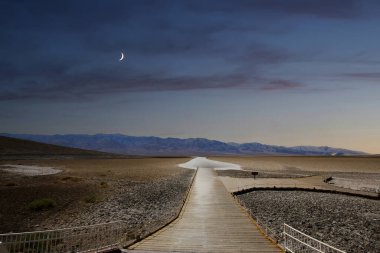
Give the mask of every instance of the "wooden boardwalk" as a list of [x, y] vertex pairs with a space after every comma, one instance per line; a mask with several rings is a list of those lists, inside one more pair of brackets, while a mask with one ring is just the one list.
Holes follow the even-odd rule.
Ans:
[[156, 233], [138, 243], [131, 246], [128, 251], [132, 249], [141, 252], [148, 252], [152, 251], [157, 252], [258, 252], [262, 253], [271, 252], [282, 252], [279, 248], [263, 236], [262, 234], [241, 209], [225, 188], [216, 175], [214, 169], [203, 168], [199, 168], [188, 198], [182, 211], [178, 219]]

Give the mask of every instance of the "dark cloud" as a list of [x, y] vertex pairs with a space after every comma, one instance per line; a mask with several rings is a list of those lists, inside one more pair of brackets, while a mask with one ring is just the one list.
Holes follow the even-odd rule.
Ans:
[[[93, 96], [118, 93], [126, 92], [147, 91], [174, 91], [204, 89], [221, 89], [243, 87], [248, 86], [248, 77], [241, 74], [199, 76], [185, 76], [177, 77], [150, 75], [143, 74], [139, 75], [134, 74], [126, 77], [116, 76], [110, 76], [100, 73], [90, 73], [71, 76], [69, 75], [61, 76], [57, 76], [52, 79], [45, 79], [39, 83], [34, 80], [27, 81], [18, 89], [14, 91], [8, 91], [4, 90], [0, 92], [0, 100], [28, 99], [32, 98], [43, 99], [81, 99], [90, 98]], [[45, 85], [49, 83], [54, 83], [54, 85]]]
[[306, 85], [297, 82], [286, 80], [273, 80], [264, 85], [259, 88], [262, 90], [269, 91], [286, 90], [302, 88], [306, 87], [304, 86]]
[[209, 4], [209, 1], [190, 1], [189, 6], [196, 10], [201, 11], [199, 10], [207, 11], [238, 12], [240, 13], [245, 12], [270, 11], [277, 14], [290, 15], [310, 15], [325, 18], [337, 18], [341, 19], [365, 17], [365, 13], [363, 11], [363, 6], [367, 2], [375, 3], [375, 1], [344, 0], [332, 0], [328, 1], [320, 0], [310, 0], [306, 1], [302, 0], [289, 0], [285, 1], [281, 0], [241, 0], [237, 1], [218, 1], [216, 5]]
[[263, 44], [257, 43], [253, 43], [244, 49], [239, 52], [229, 56], [226, 56], [226, 59], [238, 63], [244, 67], [251, 67], [256, 65], [269, 64], [277, 64], [289, 61], [298, 57], [296, 54], [289, 52], [285, 49], [274, 48]]
[[[362, 16], [362, 1], [322, 1], [314, 0], [306, 1], [296, 0], [282, 1], [272, 0], [260, 1], [250, 0], [228, 1], [171, 1], [167, 0], [157, 1], [146, 0], [132, 1], [117, 0], [109, 1], [10, 1], [1, 1], [0, 12], [0, 55], [0, 100], [31, 98], [85, 98], [123, 92], [142, 91], [249, 88], [263, 90], [295, 89], [303, 86], [293, 82], [281, 80], [269, 81], [271, 77], [262, 77], [258, 69], [264, 65], [285, 63], [298, 57], [295, 53], [260, 41], [262, 33], [276, 36], [282, 32], [288, 32], [289, 27], [278, 20], [286, 20], [289, 15], [311, 15], [323, 18], [346, 18]], [[127, 49], [128, 58], [132, 54], [133, 61], [127, 60], [127, 66], [119, 63], [113, 59], [119, 50]], [[212, 61], [215, 65], [206, 65]], [[261, 87], [263, 82], [268, 84]]]
[[349, 78], [353, 78], [366, 79], [380, 80], [380, 72], [359, 72], [357, 73], [348, 73], [340, 75], [341, 76]]
[[272, 0], [268, 0], [266, 1], [256, 1], [256, 5], [254, 6], [264, 9], [276, 11], [291, 14], [308, 15], [312, 15], [320, 17], [335, 18], [355, 18], [363, 15], [360, 8], [360, 1], [350, 0], [332, 0], [328, 1], [320, 0], [311, 0], [307, 1], [301, 0], [290, 1]]

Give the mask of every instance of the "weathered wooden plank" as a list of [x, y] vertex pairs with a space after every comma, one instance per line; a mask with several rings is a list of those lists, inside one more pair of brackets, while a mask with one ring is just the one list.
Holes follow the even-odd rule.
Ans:
[[214, 169], [200, 168], [195, 179], [188, 198], [182, 211], [178, 219], [166, 227], [142, 241], [131, 246], [128, 250], [135, 250], [141, 252], [157, 251], [172, 252], [259, 252], [263, 253], [282, 252], [279, 248], [267, 239], [247, 217], [236, 204], [216, 175]]

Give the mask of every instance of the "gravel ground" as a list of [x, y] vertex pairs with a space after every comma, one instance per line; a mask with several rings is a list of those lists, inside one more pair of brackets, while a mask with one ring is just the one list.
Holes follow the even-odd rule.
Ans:
[[[0, 233], [19, 232], [80, 226], [122, 220], [126, 222], [131, 239], [141, 237], [165, 224], [176, 216], [181, 207], [195, 170], [191, 170], [176, 168], [170, 169], [170, 160], [167, 168], [158, 169], [142, 161], [146, 168], [141, 166], [131, 167], [127, 170], [120, 169], [124, 174], [118, 175], [116, 171], [107, 172], [105, 169], [101, 169], [102, 174], [92, 173], [87, 177], [80, 174], [62, 174], [48, 175], [32, 177], [15, 174], [0, 170]], [[36, 212], [27, 209], [26, 205], [35, 199], [50, 198], [56, 202], [56, 207]], [[162, 166], [166, 166], [165, 162]]]
[[150, 182], [133, 182], [122, 180], [107, 181], [107, 187], [113, 188], [109, 193], [105, 195], [101, 201], [83, 207], [79, 210], [73, 209], [62, 214], [51, 216], [40, 225], [44, 229], [53, 229], [57, 228], [88, 225], [119, 220], [124, 220], [127, 224], [129, 233], [131, 239], [142, 237], [160, 227], [175, 217], [180, 210], [195, 170], [188, 170], [183, 173], [171, 177]]
[[282, 224], [286, 223], [303, 232], [319, 240], [351, 253], [357, 253], [366, 252], [371, 253], [380, 252], [380, 201], [338, 194], [333, 194], [313, 192], [293, 191], [257, 191], [238, 196], [238, 197], [251, 212], [261, 220], [265, 220], [269, 227], [273, 229], [278, 235], [283, 231]]

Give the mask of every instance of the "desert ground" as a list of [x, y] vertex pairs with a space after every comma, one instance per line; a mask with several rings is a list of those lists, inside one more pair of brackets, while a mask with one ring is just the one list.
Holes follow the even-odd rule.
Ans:
[[[180, 168], [178, 164], [186, 164], [191, 158], [132, 158], [118, 159], [75, 158], [71, 159], [59, 159], [5, 160], [0, 161], [0, 203], [2, 209], [0, 215], [0, 232], [29, 231], [85, 225], [124, 219], [129, 226], [130, 239], [142, 237], [173, 219], [181, 207], [195, 171], [190, 169]], [[267, 224], [276, 234], [281, 235], [284, 222], [316, 238], [348, 252], [380, 252], [380, 200], [336, 194], [318, 192], [257, 190], [237, 196], [242, 205], [254, 216]], [[216, 171], [222, 180], [227, 178], [231, 181], [253, 180], [251, 171], [259, 171], [256, 180], [269, 180], [277, 185], [282, 180], [303, 180], [309, 184], [324, 185], [323, 178], [332, 177], [333, 187], [350, 187], [358, 182], [371, 184], [376, 184], [380, 178], [380, 158], [364, 157], [213, 157], [209, 159], [241, 165], [241, 170], [238, 166], [232, 170], [226, 169]], [[25, 166], [43, 167], [46, 175], [34, 176], [12, 173], [8, 169], [13, 166], [20, 171]], [[56, 204], [51, 208], [38, 211], [32, 210], [27, 206], [35, 199], [52, 198]], [[59, 173], [49, 174], [52, 170]]]
[[[6, 160], [0, 161], [0, 183], [0, 204], [1, 208], [0, 217], [0, 233], [52, 229], [100, 223], [118, 220], [124, 220], [128, 224], [131, 238], [143, 236], [161, 226], [173, 218], [177, 213], [182, 204], [191, 181], [194, 171], [177, 167], [177, 164], [185, 162], [189, 158], [143, 158], [139, 159], [61, 159]], [[34, 170], [39, 167], [62, 171], [56, 174], [33, 176], [8, 171], [13, 164], [18, 168], [32, 165]], [[55, 206], [42, 210], [30, 210], [28, 206], [32, 201], [47, 198], [53, 200]]]
[[[351, 253], [366, 252], [380, 252], [380, 200], [370, 199], [342, 194], [302, 191], [290, 191], [278, 190], [258, 190], [236, 196], [242, 204], [256, 218], [268, 225], [280, 237], [283, 229], [283, 223], [286, 223], [301, 231], [329, 244]], [[235, 170], [217, 171], [222, 180], [231, 191], [238, 185], [261, 184], [273, 186], [290, 186], [294, 185], [313, 188], [328, 187], [340, 188], [344, 191], [349, 188], [356, 190], [366, 191], [380, 188], [380, 157], [214, 157], [215, 160], [240, 164], [243, 170], [239, 171]], [[322, 182], [325, 177], [332, 177], [332, 185]], [[251, 171], [259, 172], [254, 180]]]
[[[331, 190], [338, 190], [343, 188], [348, 192], [360, 191], [375, 196], [380, 190], [380, 157], [278, 157], [267, 157], [221, 157], [215, 158], [224, 161], [240, 164], [244, 171], [231, 171], [219, 172], [219, 176], [226, 176], [221, 178], [231, 192], [239, 188], [249, 187], [253, 185], [273, 187], [274, 186], [289, 187], [296, 186], [300, 188], [315, 188]], [[250, 171], [255, 171], [259, 173], [254, 181]], [[330, 177], [328, 185], [322, 181]]]
[[238, 164], [242, 166], [243, 169], [252, 171], [275, 172], [290, 174], [297, 174], [298, 171], [300, 174], [323, 173], [380, 173], [380, 157], [364, 157], [345, 157], [307, 156], [259, 156], [255, 157], [210, 157], [210, 159]]

